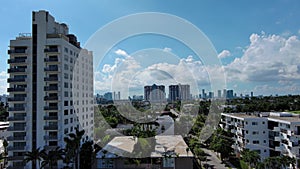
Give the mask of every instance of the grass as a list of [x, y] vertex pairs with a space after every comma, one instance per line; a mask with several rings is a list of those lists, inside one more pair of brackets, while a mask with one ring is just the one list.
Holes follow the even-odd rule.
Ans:
[[300, 110], [295, 110], [297, 111], [289, 111], [289, 112], [297, 114], [300, 114]]

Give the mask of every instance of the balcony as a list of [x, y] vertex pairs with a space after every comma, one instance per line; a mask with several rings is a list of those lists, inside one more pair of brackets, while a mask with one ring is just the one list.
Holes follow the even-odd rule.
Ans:
[[22, 73], [26, 72], [26, 68], [10, 68], [9, 70], [8, 68], [8, 73]]
[[10, 102], [23, 101], [25, 101], [25, 97], [9, 97], [8, 100]]
[[10, 107], [9, 106], [8, 111], [25, 111], [25, 107]]
[[46, 125], [45, 127], [44, 125], [44, 130], [58, 130], [58, 126], [56, 125]]
[[53, 150], [57, 148], [59, 146], [51, 146], [48, 145], [44, 146], [44, 149], [49, 150]]
[[10, 118], [9, 116], [7, 120], [10, 121], [25, 121], [25, 116], [11, 116]]
[[53, 101], [58, 100], [58, 96], [45, 96], [44, 99], [44, 101]]
[[21, 87], [17, 88], [9, 88], [8, 87], [7, 92], [25, 92], [26, 87], [25, 89], [25, 87]]
[[8, 146], [7, 149], [8, 151], [12, 151], [16, 150], [17, 152], [17, 150], [20, 151], [25, 150], [25, 146]]
[[44, 120], [58, 120], [58, 116], [44, 116]]
[[24, 156], [10, 156], [6, 158], [8, 159], [6, 160], [11, 161], [23, 161], [24, 160]]
[[58, 110], [58, 106], [46, 106], [45, 105], [44, 110]]
[[44, 91], [57, 91], [58, 90], [58, 86], [45, 86], [44, 89]]
[[8, 59], [8, 64], [21, 63], [26, 63], [26, 59], [25, 58], [23, 59]]
[[44, 71], [49, 72], [53, 72], [58, 71], [58, 67], [46, 67], [45, 66]]
[[17, 82], [25, 82], [25, 79], [27, 78], [8, 78], [7, 81], [8, 83]]
[[53, 136], [46, 135], [44, 136], [44, 140], [57, 140], [58, 138], [57, 134], [55, 137], [55, 135]]
[[8, 50], [8, 54], [26, 54], [26, 52], [27, 54], [26, 49], [16, 49], [14, 50]]
[[47, 48], [43, 50], [45, 51], [43, 52], [48, 53], [57, 53], [59, 51], [58, 48]]
[[58, 81], [58, 77], [46, 77], [45, 76], [44, 81]]
[[7, 131], [25, 131], [25, 126], [11, 126], [7, 128]]
[[18, 137], [12, 136], [7, 137], [7, 140], [10, 141], [24, 141], [25, 140], [25, 136], [16, 136]]
[[280, 136], [276, 136], [275, 138], [274, 136], [274, 141], [281, 141], [281, 137]]
[[44, 58], [44, 62], [58, 62], [58, 58]]

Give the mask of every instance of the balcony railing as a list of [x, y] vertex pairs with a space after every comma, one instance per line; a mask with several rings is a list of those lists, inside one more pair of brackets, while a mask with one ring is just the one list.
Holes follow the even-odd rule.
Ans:
[[26, 88], [25, 87], [21, 87], [19, 88], [9, 88], [8, 87], [7, 92], [24, 92]]
[[44, 91], [57, 91], [58, 90], [58, 86], [45, 86], [44, 89]]
[[58, 106], [46, 106], [45, 105], [44, 110], [58, 110]]
[[8, 101], [25, 101], [25, 97], [10, 97], [9, 96]]
[[44, 130], [58, 130], [58, 126], [56, 125], [46, 125], [45, 127], [44, 125]]
[[10, 107], [9, 106], [8, 111], [25, 111], [25, 107]]
[[10, 141], [21, 141], [25, 140], [25, 136], [16, 136], [18, 137], [14, 136], [11, 136], [7, 137], [7, 140]]
[[12, 117], [8, 117], [8, 121], [25, 121], [25, 116], [10, 116]]
[[44, 120], [58, 120], [58, 116], [44, 116]]
[[58, 71], [58, 67], [46, 67], [45, 66], [44, 71], [48, 72], [49, 71]]
[[48, 53], [57, 53], [58, 52], [58, 48], [47, 48], [43, 50], [45, 51], [43, 52]]
[[44, 81], [58, 81], [58, 77], [46, 77], [45, 76]]
[[58, 100], [58, 96], [45, 96], [44, 99], [44, 101], [49, 101]]
[[26, 69], [24, 68], [10, 68], [9, 70], [8, 68], [8, 73], [19, 73], [26, 72]]
[[25, 54], [26, 53], [26, 49], [17, 49], [13, 50], [8, 50], [8, 54]]
[[8, 78], [7, 81], [8, 83], [15, 82], [25, 82], [25, 79], [27, 78]]
[[57, 140], [58, 138], [57, 134], [56, 136], [46, 135], [44, 136], [44, 140]]
[[8, 146], [7, 149], [8, 151], [17, 150], [25, 150], [25, 146]]
[[44, 62], [58, 62], [58, 58], [44, 58]]
[[24, 156], [10, 156], [6, 158], [8, 159], [6, 160], [11, 161], [16, 161], [14, 160], [19, 161], [24, 160]]
[[7, 130], [8, 131], [24, 131], [25, 130], [25, 126], [10, 126], [12, 127], [8, 127]]
[[26, 61], [26, 59], [8, 59], [8, 64], [17, 63], [25, 63]]

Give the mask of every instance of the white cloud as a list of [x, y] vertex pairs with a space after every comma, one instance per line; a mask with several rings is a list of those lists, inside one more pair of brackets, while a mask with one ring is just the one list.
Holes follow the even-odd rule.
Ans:
[[165, 52], [172, 52], [172, 49], [170, 48], [166, 47], [162, 50]]
[[0, 71], [0, 94], [6, 94], [7, 92], [8, 85], [7, 81], [8, 75], [6, 71], [2, 71], [1, 73]]
[[231, 80], [238, 79], [242, 81], [255, 82], [268, 82], [273, 81], [277, 82], [281, 80], [300, 80], [300, 43], [299, 39], [295, 36], [291, 36], [286, 38], [282, 36], [276, 35], [264, 35], [252, 34], [250, 37], [250, 45], [246, 48], [244, 53], [241, 58], [237, 58], [231, 63], [226, 66], [225, 69], [229, 79]]
[[227, 57], [231, 56], [231, 52], [227, 50], [223, 50], [222, 52], [218, 54], [218, 58], [222, 59]]
[[115, 51], [115, 54], [126, 57], [130, 57], [129, 56], [126, 51], [122, 50], [123, 49], [119, 49]]

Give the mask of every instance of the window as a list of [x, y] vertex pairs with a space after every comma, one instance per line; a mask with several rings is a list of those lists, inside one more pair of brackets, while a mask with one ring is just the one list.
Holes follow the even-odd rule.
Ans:
[[64, 106], [68, 106], [68, 101], [64, 101]]
[[260, 133], [257, 131], [253, 131], [252, 134], [254, 135], [258, 135]]
[[68, 110], [64, 110], [64, 115], [68, 115]]
[[68, 132], [68, 128], [65, 128], [64, 130], [64, 134], [67, 134]]
[[109, 159], [98, 159], [97, 168], [101, 168], [99, 169], [106, 168], [104, 169], [109, 168], [114, 168], [114, 164], [113, 160]]
[[64, 93], [65, 98], [66, 97], [68, 97], [68, 92], [66, 90]]
[[66, 81], [64, 84], [64, 88], [68, 88], [68, 83]]
[[64, 64], [64, 70], [69, 70], [69, 66], [66, 64]]
[[266, 143], [266, 140], [262, 141], [265, 143]]
[[69, 75], [66, 73], [64, 73], [64, 78], [67, 79], [69, 78]]
[[252, 125], [258, 125], [258, 122], [252, 122]]
[[68, 124], [68, 119], [65, 119], [64, 122], [64, 124]]
[[259, 140], [253, 140], [253, 144], [259, 144]]
[[263, 124], [265, 124], [264, 120], [262, 123]]
[[64, 50], [67, 54], [68, 52], [68, 48], [65, 47]]

